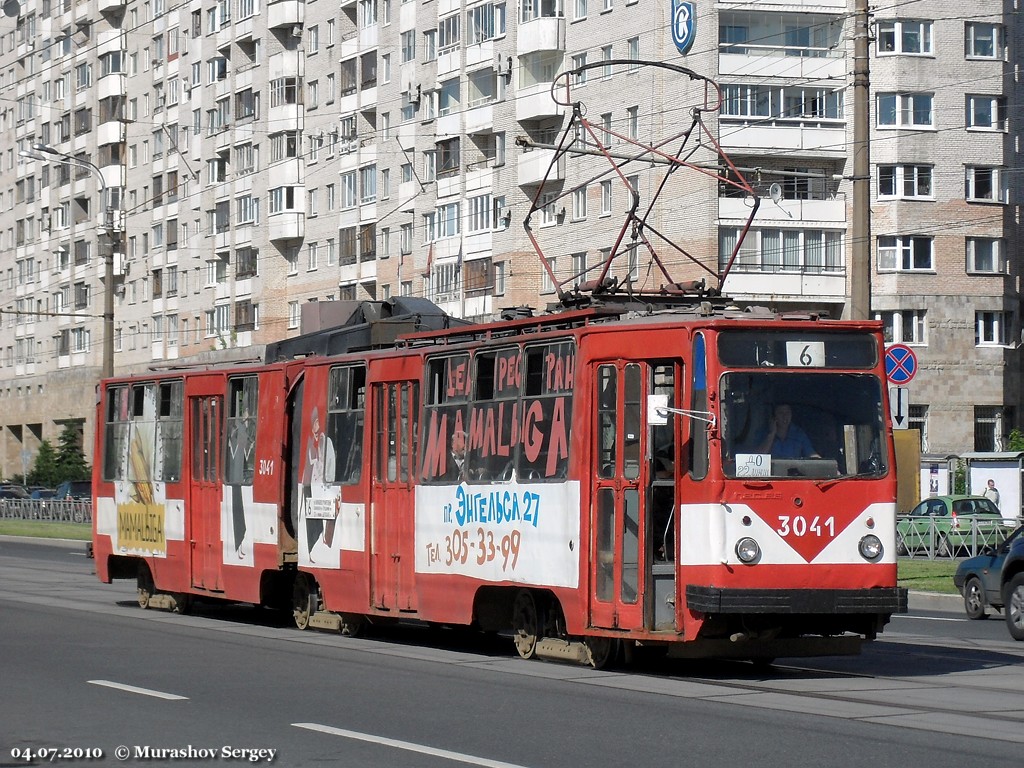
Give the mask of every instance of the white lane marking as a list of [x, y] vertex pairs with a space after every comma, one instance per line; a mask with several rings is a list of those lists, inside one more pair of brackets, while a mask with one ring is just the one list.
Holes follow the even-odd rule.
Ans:
[[188, 697], [178, 695], [134, 686], [105, 680], [90, 680], [89, 683], [101, 686], [138, 694], [169, 700], [187, 700]]
[[292, 723], [294, 727], [306, 729], [372, 743], [399, 749], [489, 768], [525, 768], [520, 765], [484, 758], [387, 738], [314, 723]]
[[952, 622], [963, 622], [968, 620], [966, 618], [948, 617], [913, 616], [907, 615], [893, 615], [893, 618], [916, 620]]

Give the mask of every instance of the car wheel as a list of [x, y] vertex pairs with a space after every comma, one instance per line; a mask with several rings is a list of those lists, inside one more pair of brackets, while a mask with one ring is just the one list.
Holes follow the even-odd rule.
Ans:
[[964, 605], [966, 614], [970, 620], [981, 620], [987, 618], [986, 607], [983, 587], [979, 579], [972, 576], [966, 582], [964, 586]]
[[945, 534], [941, 534], [939, 537], [936, 548], [936, 553], [938, 557], [948, 558], [953, 556], [953, 549], [949, 542], [948, 538]]
[[1006, 586], [1004, 596], [1004, 613], [1007, 626], [1011, 636], [1016, 640], [1024, 640], [1024, 573], [1017, 573]]

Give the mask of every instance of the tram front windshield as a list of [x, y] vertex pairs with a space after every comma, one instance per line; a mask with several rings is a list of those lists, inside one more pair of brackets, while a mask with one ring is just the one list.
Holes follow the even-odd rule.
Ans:
[[880, 477], [888, 473], [881, 384], [875, 375], [828, 372], [803, 373], [790, 370], [777, 372], [756, 371], [727, 373], [721, 378], [723, 467], [727, 477], [807, 478]]

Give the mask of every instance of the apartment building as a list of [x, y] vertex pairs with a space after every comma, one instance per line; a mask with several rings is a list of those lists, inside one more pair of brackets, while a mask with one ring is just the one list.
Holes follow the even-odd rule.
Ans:
[[[573, 127], [572, 110], [551, 99], [561, 72], [591, 65], [571, 78], [572, 98], [608, 145], [625, 152], [630, 140], [677, 143], [703, 100], [695, 84], [672, 70], [611, 62], [627, 59], [674, 63], [719, 82], [722, 110], [703, 114], [712, 135], [757, 188], [762, 203], [723, 289], [739, 303], [847, 316], [851, 284], [853, 7], [847, 0], [696, 3], [696, 41], [685, 57], [672, 44], [672, 0], [346, 0], [22, 1], [19, 15], [0, 22], [0, 301], [0, 474], [7, 478], [29, 466], [41, 440], [76, 422], [91, 441], [94, 395], [104, 353], [104, 298], [112, 293], [114, 371], [259, 356], [265, 343], [298, 333], [319, 302], [426, 295], [454, 315], [488, 320], [510, 307], [543, 307], [590, 276], [615, 245], [634, 187], [643, 206], [663, 184], [662, 203], [647, 219], [653, 230], [686, 247], [658, 252], [677, 280], [706, 278], [730, 259], [752, 203], [705, 173], [669, 174], [659, 163], [632, 163], [619, 179], [602, 156], [553, 149]], [[996, 449], [1017, 418], [1020, 395], [1018, 268], [1009, 246], [1016, 241], [1015, 175], [1016, 26], [1001, 2], [982, 0], [962, 19], [937, 0], [879, 9], [871, 20], [872, 309], [893, 340], [915, 345], [922, 368], [910, 387], [912, 418], [931, 454]], [[623, 248], [610, 272], [622, 283], [652, 291], [665, 281], [643, 249]], [[522, 223], [534, 207], [529, 226], [551, 271], [545, 269]], [[595, 149], [585, 132], [576, 131], [576, 148]], [[113, 280], [104, 280], [107, 248], [113, 253]]]

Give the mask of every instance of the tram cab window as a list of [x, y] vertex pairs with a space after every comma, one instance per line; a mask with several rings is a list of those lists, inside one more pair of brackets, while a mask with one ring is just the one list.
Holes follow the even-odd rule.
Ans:
[[[722, 380], [722, 458], [726, 477], [808, 477], [818, 479], [854, 476], [882, 476], [888, 472], [880, 383], [876, 376], [866, 374], [771, 372], [727, 373]], [[788, 439], [784, 448], [772, 437], [780, 412], [803, 437]]]

